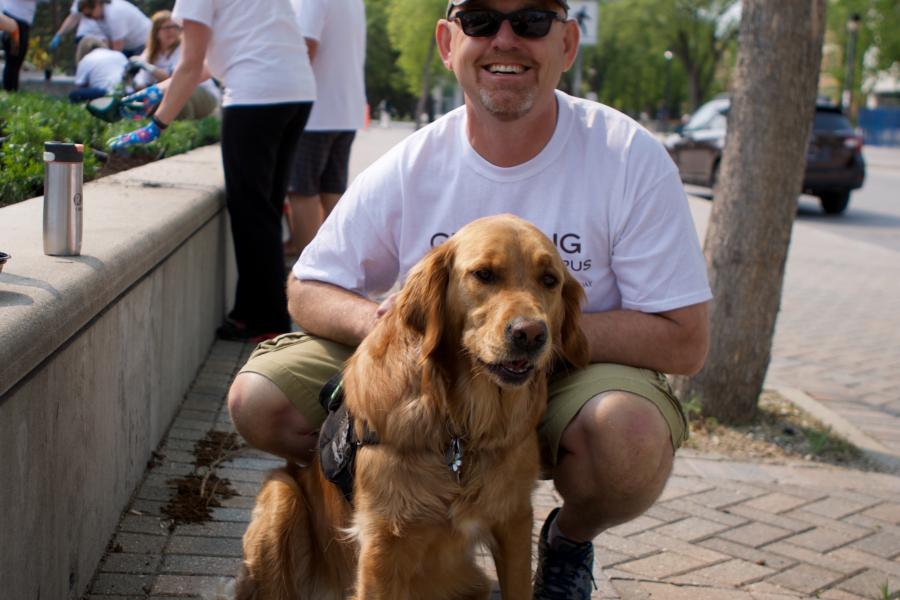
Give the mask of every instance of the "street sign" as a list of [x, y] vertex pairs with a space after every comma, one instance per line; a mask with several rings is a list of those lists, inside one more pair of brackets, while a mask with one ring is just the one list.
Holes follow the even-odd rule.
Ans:
[[599, 6], [597, 0], [570, 0], [568, 3], [570, 8], [568, 13], [569, 17], [577, 21], [581, 30], [581, 38], [580, 45], [585, 46], [592, 46], [598, 44], [599, 14]]

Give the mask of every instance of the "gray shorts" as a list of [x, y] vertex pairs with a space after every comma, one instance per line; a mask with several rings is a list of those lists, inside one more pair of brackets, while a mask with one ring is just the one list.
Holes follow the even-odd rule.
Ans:
[[[608, 391], [626, 391], [645, 398], [656, 406], [666, 421], [670, 431], [673, 448], [678, 448], [688, 437], [687, 422], [680, 404], [664, 375], [651, 370], [612, 364], [592, 364], [585, 368], [551, 376], [549, 388], [550, 396], [546, 412], [538, 428], [544, 464], [551, 466], [556, 464], [562, 432], [591, 398]], [[342, 369], [345, 362], [353, 352], [353, 348], [302, 333], [288, 333], [263, 342], [254, 351], [240, 372], [253, 372], [264, 376], [281, 389], [306, 419], [317, 427], [324, 421], [326, 414], [319, 402], [318, 395], [325, 383]]]
[[355, 131], [304, 131], [299, 139], [289, 180], [288, 192], [305, 196], [314, 196], [321, 193], [342, 194], [347, 188], [350, 151], [355, 135]]

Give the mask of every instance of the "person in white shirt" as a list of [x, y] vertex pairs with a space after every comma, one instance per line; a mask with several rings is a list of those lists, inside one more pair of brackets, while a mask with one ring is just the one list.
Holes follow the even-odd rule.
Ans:
[[128, 61], [124, 53], [106, 48], [106, 41], [96, 38], [86, 37], [80, 43], [75, 78], [75, 89], [70, 92], [69, 96], [70, 102], [80, 102], [112, 94], [121, 83]]
[[140, 54], [144, 49], [147, 38], [151, 28], [150, 19], [136, 6], [125, 0], [79, 0], [78, 9], [82, 17], [92, 19], [98, 23], [109, 41], [111, 49], [121, 51], [128, 57]]
[[74, 28], [76, 29], [75, 37], [76, 53], [77, 51], [77, 46], [83, 38], [90, 37], [101, 39], [106, 39], [108, 44], [110, 42], [105, 31], [103, 30], [98, 22], [91, 18], [83, 17], [78, 8], [79, 0], [73, 0], [70, 10], [66, 18], [52, 38], [49, 44], [49, 51], [55, 51], [61, 43], [62, 37], [69, 31]]
[[287, 334], [260, 344], [229, 389], [228, 406], [234, 426], [250, 445], [305, 465], [316, 450], [316, 433], [325, 415], [317, 397], [320, 388], [336, 373], [384, 312], [391, 310], [391, 296], [380, 305], [374, 299], [388, 292], [426, 252], [475, 218], [509, 212], [531, 221], [553, 240], [573, 276], [581, 282], [587, 297], [580, 323], [589, 344], [591, 365], [579, 370], [563, 364], [551, 379], [547, 410], [538, 428], [546, 471], [564, 504], [550, 513], [540, 533], [534, 599], [588, 600], [592, 595], [593, 538], [604, 530], [639, 516], [657, 500], [671, 472], [675, 451], [688, 434], [686, 418], [663, 373], [694, 374], [702, 367], [709, 346], [708, 303], [711, 297], [704, 260], [678, 171], [662, 145], [636, 122], [614, 109], [556, 91], [561, 75], [575, 61], [580, 35], [565, 0], [453, 0], [436, 28], [437, 50], [464, 90], [465, 104], [405, 139], [356, 178], [295, 265], [288, 283], [290, 313], [304, 333]]
[[309, 52], [317, 85], [317, 100], [299, 142], [289, 182], [288, 192], [291, 238], [285, 244], [285, 255], [295, 257], [304, 249], [347, 187], [349, 157], [356, 130], [363, 126], [365, 103], [364, 67], [366, 48], [366, 21], [364, 0], [293, 0], [294, 9]]
[[19, 87], [19, 75], [27, 53], [29, 44], [30, 31], [35, 16], [37, 0], [0, 0], [0, 4], [5, 24], [0, 30], [8, 32], [8, 35], [4, 35], [2, 45], [4, 51], [5, 61], [3, 73], [3, 89], [7, 91], [17, 91]]
[[223, 339], [244, 340], [270, 338], [291, 328], [284, 285], [285, 275], [281, 237], [282, 219], [288, 172], [297, 141], [307, 120], [315, 95], [316, 86], [306, 48], [288, 0], [176, 0], [172, 18], [183, 26], [181, 59], [170, 78], [122, 100], [127, 104], [145, 103], [147, 113], [162, 99], [149, 125], [109, 140], [112, 151], [155, 140], [185, 104], [196, 86], [212, 75], [224, 85], [221, 140], [227, 203], [230, 216], [238, 274], [234, 306], [217, 333]]
[[[142, 69], [134, 76], [133, 83], [136, 89], [142, 89], [170, 78], [181, 56], [181, 26], [173, 20], [171, 11], [164, 10], [154, 13], [151, 17], [151, 28], [144, 51], [140, 56], [130, 60], [137, 65]], [[190, 98], [177, 116], [175, 120], [203, 118], [213, 113], [220, 103], [220, 93], [212, 79], [207, 79], [194, 90]]]

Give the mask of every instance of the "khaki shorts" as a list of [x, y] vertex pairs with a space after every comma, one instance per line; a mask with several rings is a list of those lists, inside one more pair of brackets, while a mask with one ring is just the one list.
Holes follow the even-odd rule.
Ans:
[[[679, 401], [675, 396], [665, 376], [655, 371], [613, 364], [591, 364], [586, 368], [553, 375], [550, 380], [549, 390], [550, 394], [547, 410], [538, 428], [545, 464], [552, 466], [557, 462], [559, 444], [563, 431], [591, 398], [608, 391], [625, 391], [646, 398], [656, 406], [668, 424], [673, 448], [678, 448], [688, 437], [687, 423]], [[257, 373], [267, 378], [280, 388], [304, 416], [317, 426], [323, 422], [326, 415], [317, 397], [322, 386], [342, 368], [355, 349], [340, 344], [301, 333], [288, 333], [262, 343], [255, 349], [241, 371]]]

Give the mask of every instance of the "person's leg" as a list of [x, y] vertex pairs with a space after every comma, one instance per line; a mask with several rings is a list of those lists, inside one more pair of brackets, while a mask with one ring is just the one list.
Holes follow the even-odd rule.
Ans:
[[26, 22], [15, 19], [19, 27], [19, 45], [16, 52], [12, 52], [11, 41], [10, 36], [4, 36], [3, 47], [6, 60], [3, 73], [3, 89], [7, 91], [17, 91], [19, 88], [19, 75], [26, 56], [29, 44], [30, 30], [30, 25]]
[[[227, 204], [231, 220], [238, 274], [235, 304], [229, 318], [246, 326], [243, 330], [253, 334], [264, 334], [290, 331], [290, 325], [284, 283], [285, 276], [281, 243], [281, 201], [273, 203], [273, 195], [278, 194], [283, 198], [287, 175], [286, 168], [295, 143], [308, 115], [309, 102], [282, 105], [229, 107], [223, 110], [222, 133], [222, 152], [225, 175]], [[233, 337], [231, 330], [219, 332], [222, 337]]]
[[316, 234], [323, 220], [320, 198], [320, 179], [327, 161], [329, 142], [329, 133], [316, 131], [303, 133], [298, 142], [289, 178], [287, 197], [289, 209], [290, 240], [284, 243], [283, 251], [286, 256], [294, 257], [300, 254]]
[[552, 380], [549, 406], [539, 430], [549, 471], [564, 505], [552, 513], [542, 529], [539, 547], [539, 567], [536, 577], [535, 598], [589, 598], [591, 590], [592, 539], [606, 529], [633, 519], [648, 509], [660, 495], [671, 472], [675, 449], [686, 436], [686, 420], [664, 377], [651, 371], [616, 365], [591, 365], [585, 369]]
[[355, 131], [341, 131], [333, 133], [329, 150], [327, 163], [321, 177], [320, 200], [323, 218], [327, 218], [346, 189], [349, 176], [349, 161], [351, 148], [355, 135]]
[[316, 449], [318, 429], [326, 415], [317, 398], [323, 385], [340, 370], [354, 349], [299, 333], [283, 335], [259, 345], [233, 382], [228, 395], [229, 412], [236, 429], [250, 445], [299, 464], [305, 464]]

